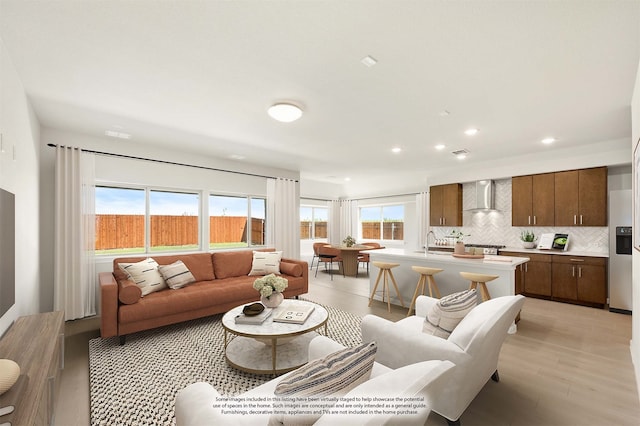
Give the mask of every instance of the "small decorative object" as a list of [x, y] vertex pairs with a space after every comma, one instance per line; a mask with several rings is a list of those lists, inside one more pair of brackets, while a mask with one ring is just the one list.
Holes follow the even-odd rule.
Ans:
[[464, 242], [460, 241], [457, 241], [455, 244], [454, 249], [454, 253], [459, 255], [460, 254], [465, 254], [465, 247]]
[[19, 365], [15, 362], [11, 360], [7, 359], [0, 359], [0, 396], [12, 387], [18, 379], [20, 375], [20, 369]]
[[272, 274], [254, 280], [253, 288], [259, 291], [261, 298], [261, 303], [267, 307], [272, 308], [278, 307], [284, 299], [282, 292], [287, 288], [288, 282], [285, 278]]
[[262, 303], [257, 302], [244, 306], [243, 310], [243, 314], [247, 316], [255, 316], [259, 314], [264, 311], [265, 307]]
[[522, 242], [524, 248], [531, 249], [536, 247], [536, 239], [537, 239], [535, 235], [532, 231], [523, 231], [521, 234], [520, 238]]
[[348, 247], [352, 247], [355, 243], [356, 245], [356, 241], [352, 236], [348, 235], [343, 241], [343, 244], [347, 245], [345, 246]]

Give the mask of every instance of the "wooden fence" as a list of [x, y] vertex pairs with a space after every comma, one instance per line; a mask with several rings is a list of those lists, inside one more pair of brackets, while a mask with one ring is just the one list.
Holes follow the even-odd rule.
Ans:
[[[311, 230], [314, 223], [310, 221], [300, 221], [300, 239], [311, 239], [312, 237]], [[315, 222], [315, 238], [327, 238], [327, 222]]]
[[[136, 248], [145, 246], [144, 224], [145, 220], [144, 215], [96, 215], [96, 250], [105, 250], [121, 248]], [[194, 245], [198, 245], [198, 216], [169, 216], [153, 215], [151, 218], [150, 235], [152, 247]], [[247, 242], [247, 217], [214, 216], [209, 219], [209, 238], [211, 243]], [[252, 233], [251, 238], [252, 244], [264, 244], [264, 219], [252, 218]]]
[[[404, 239], [404, 223], [397, 221], [385, 221], [383, 224], [383, 232], [382, 239], [387, 240], [400, 240]], [[362, 239], [372, 240], [380, 240], [380, 222], [362, 222]], [[311, 231], [314, 224], [310, 221], [301, 221], [300, 226], [300, 239], [311, 239]], [[315, 222], [315, 238], [327, 238], [327, 222]]]

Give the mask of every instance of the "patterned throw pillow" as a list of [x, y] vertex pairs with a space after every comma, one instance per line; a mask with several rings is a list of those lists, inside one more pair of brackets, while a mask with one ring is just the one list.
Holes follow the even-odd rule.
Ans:
[[477, 304], [477, 294], [475, 289], [471, 289], [445, 296], [432, 306], [425, 319], [422, 332], [447, 339], [455, 328], [462, 320]]
[[282, 251], [268, 252], [264, 252], [254, 251], [253, 254], [252, 268], [248, 276], [257, 275], [280, 274], [280, 264], [282, 257]]
[[158, 263], [152, 258], [148, 258], [136, 263], [118, 263], [119, 268], [126, 273], [129, 279], [133, 281], [141, 288], [143, 298], [147, 294], [167, 288], [167, 285], [158, 270]]
[[178, 289], [183, 287], [188, 284], [195, 282], [196, 280], [185, 264], [180, 259], [172, 264], [159, 266], [158, 269], [168, 286], [172, 289]]
[[314, 360], [301, 367], [278, 383], [274, 393], [278, 396], [297, 396], [301, 397], [310, 396], [318, 397], [329, 396], [340, 396], [345, 394], [350, 390], [369, 379], [377, 348], [376, 342], [362, 344], [356, 347], [344, 349], [331, 354], [321, 359]]

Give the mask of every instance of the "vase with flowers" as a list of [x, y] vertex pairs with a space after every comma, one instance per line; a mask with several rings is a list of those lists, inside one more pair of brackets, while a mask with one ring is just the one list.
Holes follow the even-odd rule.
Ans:
[[259, 291], [261, 297], [260, 302], [267, 307], [272, 308], [278, 307], [284, 299], [282, 292], [288, 287], [288, 280], [280, 276], [276, 276], [275, 274], [270, 274], [254, 280], [253, 288]]
[[346, 247], [351, 247], [356, 244], [356, 239], [349, 235], [342, 241], [344, 245], [345, 244]]

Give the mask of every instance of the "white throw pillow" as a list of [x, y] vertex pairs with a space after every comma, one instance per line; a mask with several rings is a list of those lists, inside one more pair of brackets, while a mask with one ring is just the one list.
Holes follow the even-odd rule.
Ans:
[[158, 270], [158, 263], [152, 258], [148, 258], [136, 263], [118, 263], [119, 268], [126, 273], [129, 279], [133, 281], [141, 288], [142, 296], [167, 288], [167, 286], [162, 276]]
[[440, 299], [432, 307], [427, 314], [423, 327], [423, 332], [429, 334], [447, 339], [455, 328], [462, 320], [477, 304], [477, 294], [475, 289], [471, 289], [449, 295]]
[[253, 257], [252, 268], [249, 274], [249, 276], [257, 275], [280, 274], [280, 264], [282, 257], [282, 251], [268, 252], [253, 251]]
[[188, 284], [195, 282], [196, 280], [185, 264], [180, 260], [179, 260], [171, 264], [158, 266], [158, 269], [168, 286], [172, 289], [178, 289], [183, 287]]

